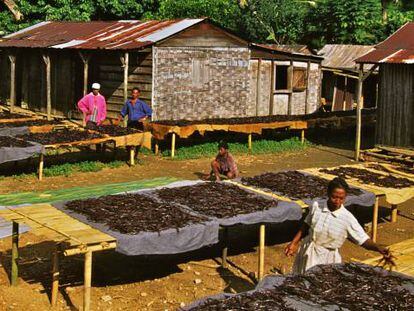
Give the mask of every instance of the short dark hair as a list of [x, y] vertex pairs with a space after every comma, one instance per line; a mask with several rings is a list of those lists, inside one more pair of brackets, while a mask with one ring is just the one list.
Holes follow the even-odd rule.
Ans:
[[227, 150], [229, 149], [229, 147], [227, 143], [227, 142], [222, 141], [222, 142], [219, 143], [218, 148], [218, 149], [223, 148]]
[[329, 182], [328, 187], [328, 195], [332, 194], [332, 192], [336, 189], [342, 189], [346, 191], [347, 193], [349, 190], [349, 186], [345, 180], [343, 178], [339, 177], [335, 177], [334, 179]]
[[132, 90], [132, 91], [137, 90], [139, 93], [140, 91], [141, 90], [137, 87], [134, 87]]

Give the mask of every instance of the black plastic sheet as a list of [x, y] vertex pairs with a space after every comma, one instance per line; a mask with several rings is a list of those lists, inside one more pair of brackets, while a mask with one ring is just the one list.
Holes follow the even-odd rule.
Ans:
[[0, 164], [13, 161], [17, 161], [26, 159], [36, 155], [43, 154], [45, 153], [45, 150], [43, 146], [39, 144], [30, 142], [30, 146], [26, 147], [1, 147], [0, 150]]

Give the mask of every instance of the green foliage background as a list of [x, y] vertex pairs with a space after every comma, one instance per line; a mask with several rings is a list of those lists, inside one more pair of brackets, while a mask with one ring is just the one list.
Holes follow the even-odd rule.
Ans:
[[[414, 20], [414, 0], [408, 0], [260, 0], [124, 0], [15, 0], [24, 18], [17, 23], [4, 4], [0, 4], [0, 32], [6, 34], [45, 20], [79, 20], [144, 19], [160, 19], [190, 17], [209, 17], [216, 23], [237, 33], [244, 38], [257, 42], [267, 42], [284, 44], [301, 43], [317, 48], [327, 43], [362, 44], [374, 44], [384, 39], [406, 22]], [[383, 20], [383, 12], [385, 8], [388, 16], [387, 20]]]

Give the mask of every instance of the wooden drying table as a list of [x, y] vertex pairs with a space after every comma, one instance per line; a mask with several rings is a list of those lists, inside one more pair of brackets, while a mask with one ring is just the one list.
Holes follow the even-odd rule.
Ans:
[[0, 217], [13, 222], [12, 231], [12, 254], [11, 277], [11, 285], [16, 286], [18, 282], [18, 259], [19, 223], [24, 223], [31, 227], [33, 233], [44, 236], [49, 239], [55, 241], [56, 245], [52, 260], [52, 287], [51, 304], [56, 306], [59, 286], [59, 255], [70, 256], [84, 254], [85, 258], [84, 265], [84, 293], [83, 310], [87, 311], [90, 310], [91, 277], [92, 275], [92, 253], [95, 252], [116, 248], [116, 239], [93, 228], [71, 217], [48, 204], [39, 204], [21, 207], [6, 207], [0, 209]]
[[[174, 158], [176, 146], [176, 136], [183, 138], [187, 138], [196, 132], [199, 132], [202, 136], [206, 132], [221, 131], [225, 131], [248, 134], [248, 147], [250, 151], [252, 148], [252, 134], [262, 134], [263, 129], [281, 129], [283, 128], [293, 130], [301, 130], [301, 140], [304, 144], [305, 136], [305, 131], [308, 127], [307, 121], [281, 121], [279, 122], [235, 124], [194, 124], [182, 126], [159, 124], [161, 123], [151, 123], [150, 126], [153, 137], [157, 140], [164, 140], [166, 135], [170, 133], [172, 134], [171, 149], [171, 157]], [[156, 144], [156, 154], [158, 150], [158, 144]]]
[[[410, 239], [394, 244], [390, 245], [389, 247], [393, 254], [396, 258], [395, 260], [396, 266], [394, 271], [406, 274], [414, 277], [414, 238]], [[376, 257], [364, 260], [358, 260], [352, 259], [356, 261], [371, 265], [377, 265], [380, 260], [381, 260], [382, 256]]]
[[[151, 150], [151, 140], [152, 136], [151, 132], [145, 131], [147, 132], [139, 132], [126, 135], [122, 136], [109, 136], [109, 137], [115, 144], [115, 148], [120, 146], [131, 147], [141, 146]], [[130, 165], [135, 165], [135, 148], [131, 148], [129, 149], [130, 157]]]
[[[249, 190], [262, 195], [278, 200], [289, 202], [293, 202], [297, 204], [302, 208], [302, 212], [305, 212], [308, 208], [307, 204], [301, 200], [292, 200], [289, 198], [283, 196], [277, 195], [271, 192], [265, 191], [252, 187], [241, 184], [241, 183], [230, 180], [225, 180], [223, 181], [237, 186], [244, 189]], [[265, 224], [260, 224], [259, 234], [258, 267], [258, 275], [257, 279], [260, 280], [264, 277], [264, 269], [265, 247], [265, 231], [266, 227]], [[223, 267], [225, 264], [225, 260], [227, 256], [227, 246], [223, 250]], [[225, 228], [225, 237], [227, 233]]]
[[[379, 204], [379, 200], [382, 196], [388, 201], [390, 201], [391, 207], [391, 222], [396, 222], [398, 213], [398, 205], [414, 197], [414, 187], [399, 189], [381, 187], [369, 184], [364, 184], [353, 178], [345, 179], [349, 185], [355, 187], [374, 193], [376, 198], [373, 210], [372, 225], [372, 239], [375, 243], [377, 239], [378, 224]], [[371, 172], [385, 175], [389, 174], [365, 166], [373, 163], [364, 163], [366, 164], [345, 165], [326, 168], [329, 169], [333, 169], [343, 167], [350, 167], [368, 171], [367, 174]], [[331, 180], [336, 177], [336, 176], [320, 172], [321, 168], [313, 168], [309, 169], [299, 170], [299, 171], [323, 178], [327, 180]], [[402, 197], [398, 201], [390, 200], [393, 197]], [[402, 178], [402, 176], [396, 176]]]

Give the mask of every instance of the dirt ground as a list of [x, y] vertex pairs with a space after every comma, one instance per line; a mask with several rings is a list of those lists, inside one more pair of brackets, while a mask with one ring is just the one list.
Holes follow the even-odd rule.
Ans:
[[[157, 257], [153, 256], [127, 257], [111, 251], [94, 254], [93, 271], [92, 310], [172, 310], [205, 296], [223, 292], [239, 292], [251, 289], [256, 285], [246, 274], [257, 271], [257, 258], [258, 226], [241, 227], [230, 228], [229, 258], [231, 262], [229, 269], [220, 268], [219, 261], [221, 251], [220, 244], [182, 255]], [[0, 310], [48, 310], [51, 278], [50, 272], [51, 266], [50, 256], [53, 243], [30, 233], [21, 235], [20, 246], [21, 257], [19, 287], [9, 287], [10, 257], [11, 238], [0, 240], [1, 261], [0, 278]], [[16, 179], [11, 177], [0, 180], [0, 194], [24, 191], [38, 191], [88, 185], [121, 182], [165, 176], [170, 176], [185, 179], [197, 179], [201, 171], [206, 173], [210, 159], [205, 159], [186, 161], [173, 161], [152, 156], [143, 156], [141, 164], [131, 168], [126, 166], [117, 169], [105, 170], [94, 173], [80, 173], [65, 177], [49, 177], [40, 182], [33, 178]], [[238, 156], [237, 160], [242, 174], [246, 176], [275, 170], [338, 165], [351, 163], [352, 153], [341, 149], [313, 147], [301, 152], [254, 156]], [[61, 285], [57, 310], [82, 310], [83, 257], [71, 257], [61, 260]], [[289, 272], [293, 259], [283, 256], [283, 249], [297, 229], [298, 223], [285, 223], [280, 225], [266, 226], [266, 248], [265, 269], [267, 274], [273, 271], [284, 273]], [[378, 241], [384, 246], [414, 237], [414, 200], [401, 204], [398, 223], [388, 223], [389, 211], [388, 204], [381, 202], [381, 212]], [[341, 251], [344, 261], [368, 258], [374, 254], [347, 242]], [[361, 223], [366, 224], [368, 230], [372, 212], [371, 208], [359, 208], [354, 211]]]

